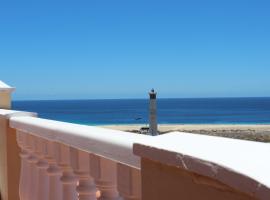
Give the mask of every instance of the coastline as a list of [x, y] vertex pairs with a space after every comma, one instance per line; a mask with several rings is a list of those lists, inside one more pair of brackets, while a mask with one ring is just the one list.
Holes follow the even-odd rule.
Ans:
[[[265, 142], [270, 142], [270, 124], [159, 124], [158, 129], [161, 135], [163, 134], [174, 131], [192, 133], [210, 135], [217, 136], [233, 138], [240, 139], [256, 141]], [[130, 124], [126, 125], [101, 125], [100, 127], [117, 130], [139, 133], [140, 128], [146, 126], [145, 124]]]

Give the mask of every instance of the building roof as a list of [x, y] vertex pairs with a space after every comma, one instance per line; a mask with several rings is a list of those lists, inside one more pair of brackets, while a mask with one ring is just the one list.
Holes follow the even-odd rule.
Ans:
[[0, 79], [0, 91], [7, 91], [11, 92], [15, 90], [16, 89], [8, 85], [2, 81]]

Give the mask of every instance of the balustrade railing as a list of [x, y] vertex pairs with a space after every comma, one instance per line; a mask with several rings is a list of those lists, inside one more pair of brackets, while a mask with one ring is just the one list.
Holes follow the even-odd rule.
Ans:
[[194, 200], [200, 199], [239, 200], [269, 200], [270, 194], [270, 176], [268, 172], [270, 167], [268, 156], [270, 152], [269, 144], [185, 133], [173, 132], [155, 137], [100, 128], [37, 118], [34, 114], [0, 109], [0, 193], [2, 200], [135, 200], [187, 199]]
[[31, 117], [13, 117], [10, 121], [11, 127], [16, 129], [17, 135], [17, 143], [21, 150], [20, 154], [21, 160], [21, 174], [19, 188], [20, 200], [97, 200], [137, 200], [141, 199], [141, 184], [140, 165], [139, 158], [133, 154], [132, 149], [133, 143], [138, 142], [149, 136], [141, 135], [130, 133], [67, 123]]

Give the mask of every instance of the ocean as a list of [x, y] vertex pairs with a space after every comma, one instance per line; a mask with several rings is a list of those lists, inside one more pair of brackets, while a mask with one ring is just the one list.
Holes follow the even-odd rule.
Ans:
[[[158, 123], [161, 124], [270, 124], [270, 98], [184, 98], [178, 99], [157, 99], [158, 117]], [[148, 99], [112, 99], [108, 100], [53, 100], [31, 101], [13, 101], [13, 109], [34, 112], [38, 113], [39, 117], [49, 119], [50, 119], [81, 124], [94, 125], [130, 124], [144, 124], [148, 123]]]

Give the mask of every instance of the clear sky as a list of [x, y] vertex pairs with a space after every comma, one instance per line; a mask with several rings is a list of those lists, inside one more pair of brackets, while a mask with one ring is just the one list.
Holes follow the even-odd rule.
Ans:
[[99, 98], [142, 98], [147, 97], [147, 92], [153, 87], [158, 91], [159, 97], [209, 97], [270, 96], [270, 0], [264, 0], [187, 0], [183, 1], [177, 0], [150, 1], [146, 0], [80, 0], [72, 1], [42, 0], [23, 1], [3, 0], [0, 4], [0, 79], [17, 88], [14, 99], [76, 99]]

